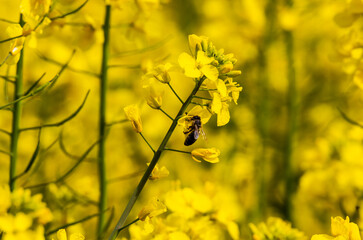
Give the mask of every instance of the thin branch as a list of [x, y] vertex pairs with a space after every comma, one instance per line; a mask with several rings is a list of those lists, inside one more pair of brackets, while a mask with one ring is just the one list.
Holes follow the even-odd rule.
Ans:
[[64, 124], [74, 118], [81, 110], [85, 104], [86, 101], [89, 94], [90, 90], [88, 90], [84, 99], [82, 103], [76, 110], [76, 111], [71, 114], [71, 115], [64, 119], [58, 122], [49, 124], [46, 124], [38, 126], [31, 127], [25, 128], [21, 128], [20, 131], [34, 130], [39, 129], [45, 128], [48, 127], [58, 127]]
[[47, 73], [43, 73], [39, 79], [35, 81], [23, 95], [27, 95], [30, 94], [31, 91], [35, 88], [45, 75]]
[[9, 23], [12, 24], [18, 24], [19, 22], [9, 20], [1, 18], [0, 17], [0, 21], [3, 22]]
[[87, 156], [91, 151], [99, 142], [99, 140], [98, 140], [89, 147], [79, 159], [68, 171], [59, 178], [55, 180], [48, 182], [42, 183], [35, 185], [33, 185], [26, 188], [35, 188], [42, 187], [48, 185], [52, 183], [57, 183], [65, 180], [81, 163]]
[[4, 150], [0, 150], [0, 153], [7, 154], [5, 155], [12, 156], [12, 153]]
[[173, 88], [170, 83], [167, 83], [169, 87], [172, 91], [174, 94], [182, 104], [184, 104], [183, 100], [182, 100]]
[[341, 109], [337, 108], [343, 118], [349, 123], [353, 125], [357, 126], [361, 128], [363, 128], [363, 125], [359, 123], [354, 120], [353, 120], [346, 115]]
[[168, 148], [164, 148], [164, 150], [176, 152], [182, 153], [191, 154], [191, 152], [180, 150]]
[[111, 57], [124, 57], [142, 53], [158, 49], [160, 47], [170, 40], [171, 36], [169, 36], [159, 42], [150, 46], [140, 49], [131, 50], [122, 52], [114, 55]]
[[120, 120], [111, 122], [106, 124], [107, 127], [109, 127], [117, 124], [124, 123], [128, 122], [130, 120], [126, 119], [122, 119]]
[[174, 119], [161, 108], [159, 108], [160, 111], [164, 113], [167, 117], [173, 121]]
[[208, 104], [203, 104], [195, 102], [191, 102], [191, 104], [202, 106], [208, 106]]
[[151, 150], [155, 153], [155, 151], [148, 141], [146, 139], [142, 133], [140, 131], [139, 133], [143, 139], [147, 144]]
[[214, 100], [211, 98], [204, 97], [198, 96], [194, 96], [193, 98], [201, 99], [206, 100]]
[[71, 187], [66, 183], [64, 181], [63, 185], [67, 187], [70, 192], [72, 192], [72, 194], [78, 199], [76, 200], [83, 201], [81, 202], [85, 204], [89, 204], [93, 205], [98, 206], [99, 203], [98, 202], [93, 200], [86, 195], [83, 195], [79, 193]]
[[40, 147], [40, 141], [41, 133], [41, 129], [39, 129], [38, 138], [38, 140], [36, 148], [27, 166], [23, 172], [18, 175], [14, 177], [14, 181], [15, 180], [21, 177], [27, 173], [31, 168], [35, 161], [39, 153]]
[[81, 4], [78, 8], [75, 9], [70, 12], [66, 13], [62, 15], [51, 18], [49, 18], [53, 21], [57, 19], [63, 18], [70, 15], [77, 13], [79, 11], [87, 4], [88, 0], [85, 1], [85, 2]]
[[[9, 103], [2, 106], [0, 106], [0, 110], [3, 109], [7, 108], [7, 107], [15, 104], [26, 99], [34, 96], [39, 93], [48, 88], [48, 89], [51, 88], [58, 79], [64, 70], [68, 65], [71, 59], [71, 57], [68, 61], [61, 69], [51, 80], [37, 88], [33, 91], [28, 94], [18, 98], [15, 100]], [[73, 51], [72, 56], [73, 58], [74, 53]]]
[[[96, 73], [94, 73], [86, 70], [76, 69], [70, 66], [67, 66], [67, 70], [77, 73], [89, 75], [97, 78], [100, 76]], [[36, 54], [43, 60], [59, 66], [63, 66], [61, 65], [63, 64], [55, 60], [49, 58], [39, 52]]]
[[[59, 137], [59, 145], [62, 152], [68, 157], [72, 159], [75, 159], [76, 160], [80, 158], [80, 156], [72, 155], [74, 154], [69, 153], [69, 151], [67, 151], [63, 141], [63, 131], [61, 131]], [[94, 161], [97, 159], [93, 158], [86, 158], [85, 162], [86, 161]]]
[[112, 65], [108, 65], [108, 68], [122, 68], [133, 69], [137, 69], [141, 67], [141, 65], [139, 64], [132, 65], [124, 64], [114, 64]]
[[114, 183], [120, 181], [128, 180], [132, 178], [136, 177], [145, 172], [145, 168], [144, 170], [132, 173], [117, 177], [109, 179], [107, 182], [110, 184], [110, 183]]
[[[63, 225], [55, 229], [48, 231], [50, 232], [45, 233], [45, 236], [48, 236], [52, 234], [57, 232], [58, 230], [66, 228], [80, 223], [84, 222], [100, 215], [100, 213], [95, 213], [97, 214], [90, 215], [86, 217], [76, 221], [69, 223]], [[105, 211], [107, 211], [106, 209]]]
[[4, 133], [10, 136], [11, 136], [11, 133], [3, 129], [0, 129], [0, 132]]
[[118, 234], [123, 230], [127, 228], [133, 224], [139, 221], [141, 219], [138, 218], [134, 220], [128, 224], [123, 227], [119, 229], [118, 230], [117, 234]]
[[23, 35], [20, 35], [6, 39], [2, 40], [0, 40], [0, 44], [3, 43], [13, 40], [18, 38], [23, 37]]

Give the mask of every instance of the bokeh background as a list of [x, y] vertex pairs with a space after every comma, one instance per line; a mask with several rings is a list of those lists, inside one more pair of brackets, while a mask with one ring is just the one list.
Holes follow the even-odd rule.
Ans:
[[[363, 156], [362, 103], [362, 20], [363, 2], [356, 0], [265, 1], [261, 0], [114, 0], [112, 7], [110, 61], [107, 106], [107, 123], [125, 119], [123, 107], [136, 103], [140, 108], [144, 135], [156, 149], [169, 127], [171, 121], [160, 112], [150, 108], [146, 103], [142, 86], [142, 77], [148, 66], [168, 62], [175, 66], [170, 72], [172, 86], [184, 100], [193, 88], [193, 81], [184, 76], [178, 65], [178, 56], [183, 52], [189, 52], [188, 34], [206, 35], [217, 48], [224, 48], [225, 53], [233, 53], [238, 60], [234, 68], [242, 70], [242, 75], [234, 79], [243, 87], [238, 104], [230, 107], [231, 119], [227, 126], [217, 127], [215, 116], [203, 127], [208, 139], [198, 140], [192, 147], [184, 147], [183, 127], [178, 127], [168, 144], [172, 148], [188, 151], [198, 147], [216, 147], [221, 150], [220, 162], [216, 164], [194, 162], [189, 155], [175, 152], [164, 152], [159, 166], [166, 166], [170, 173], [167, 178], [148, 182], [128, 220], [134, 220], [141, 208], [155, 195], [165, 202], [169, 210], [156, 221], [152, 231], [141, 222], [120, 233], [120, 237], [135, 239], [151, 239], [160, 233], [182, 232], [192, 239], [252, 239], [250, 223], [266, 222], [269, 217], [277, 217], [289, 222], [309, 238], [315, 233], [330, 233], [330, 216], [348, 217], [362, 227]], [[97, 147], [89, 155], [65, 181], [38, 187], [34, 185], [57, 179], [98, 139], [99, 74], [101, 69], [103, 35], [102, 31], [105, 3], [100, 0], [89, 0], [81, 10], [64, 18], [53, 21], [42, 30], [25, 40], [24, 90], [28, 88], [45, 72], [44, 83], [52, 78], [76, 50], [70, 64], [50, 90], [24, 101], [21, 122], [21, 128], [56, 122], [67, 117], [80, 106], [88, 90], [89, 95], [83, 108], [75, 118], [58, 127], [44, 128], [41, 134], [40, 151], [32, 170], [17, 180], [16, 188], [31, 188], [32, 195], [41, 193], [54, 218], [44, 229], [51, 229], [98, 212], [98, 180]], [[107, 233], [111, 231], [152, 157], [152, 152], [127, 121], [110, 126], [106, 144], [106, 154], [108, 187], [107, 206], [115, 210]], [[25, 168], [37, 145], [38, 131], [32, 130], [20, 133], [18, 172]], [[0, 18], [18, 22], [20, 1], [0, 0]], [[68, 228], [69, 232], [80, 232], [88, 239], [95, 239], [97, 218], [92, 219]], [[54, 15], [69, 12], [81, 5], [83, 0], [58, 0], [52, 2]], [[162, 108], [172, 116], [177, 114], [181, 104], [166, 86]], [[13, 85], [1, 78], [0, 106], [10, 102], [13, 96]], [[9, 156], [0, 152], [0, 184], [8, 184]], [[0, 115], [0, 128], [11, 132], [11, 113], [1, 110]], [[0, 69], [0, 76], [15, 76], [15, 65], [4, 64]], [[0, 150], [8, 151], [10, 145], [9, 136], [0, 132]], [[0, 60], [5, 59], [12, 42], [0, 44]], [[6, 30], [11, 23], [0, 21], [0, 40], [8, 38]], [[215, 214], [205, 222], [200, 219], [211, 212]]]

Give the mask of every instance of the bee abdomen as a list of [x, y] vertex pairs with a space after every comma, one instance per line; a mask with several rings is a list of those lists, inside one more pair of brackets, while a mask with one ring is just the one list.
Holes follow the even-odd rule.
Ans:
[[197, 140], [194, 136], [194, 132], [192, 132], [188, 134], [184, 142], [184, 145], [187, 146], [191, 145]]

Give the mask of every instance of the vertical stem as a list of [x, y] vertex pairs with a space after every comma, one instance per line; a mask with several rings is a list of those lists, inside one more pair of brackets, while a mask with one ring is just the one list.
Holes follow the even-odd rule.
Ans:
[[169, 129], [161, 143], [159, 147], [155, 153], [148, 167], [139, 183], [131, 197], [120, 218], [109, 238], [109, 240], [113, 240], [116, 239], [119, 228], [120, 230], [124, 225], [126, 220], [143, 188], [145, 185], [148, 179], [159, 159], [162, 153], [165, 149], [165, 147], [173, 132], [177, 125], [179, 119], [184, 113], [191, 102], [193, 97], [197, 92], [202, 84], [205, 78], [201, 78], [196, 84], [193, 90], [189, 96], [180, 109], [177, 115], [174, 119]]
[[273, 41], [275, 26], [276, 1], [272, 0], [269, 0], [265, 8], [265, 13], [267, 20], [266, 32], [259, 50], [259, 55], [258, 62], [260, 70], [259, 71], [259, 76], [258, 85], [260, 89], [258, 98], [257, 121], [261, 142], [261, 149], [257, 157], [255, 165], [255, 170], [258, 186], [257, 194], [258, 196], [258, 205], [256, 211], [256, 216], [258, 220], [264, 217], [266, 213], [267, 201], [267, 184], [266, 175], [268, 160], [267, 155], [269, 132], [269, 103], [270, 99], [269, 94], [269, 79], [267, 69], [268, 71], [268, 59], [267, 54], [269, 47]]
[[[14, 104], [13, 110], [11, 139], [10, 150], [11, 155], [10, 158], [9, 186], [11, 191], [13, 191], [15, 187], [16, 166], [17, 162], [18, 152], [18, 145], [20, 122], [22, 107], [22, 102], [20, 101]], [[21, 97], [23, 92], [23, 73], [24, 53], [24, 49], [22, 49], [19, 54], [21, 55], [17, 64], [15, 85], [14, 88], [14, 93], [13, 95], [15, 100]], [[21, 14], [19, 22], [22, 27], [24, 22]]]
[[[293, 52], [294, 54], [293, 35], [291, 31], [284, 31], [284, 38], [286, 50], [287, 64], [287, 76], [288, 80], [287, 99], [287, 133], [285, 141], [284, 158], [284, 171], [285, 193], [284, 200], [283, 213], [285, 216], [286, 220], [291, 221], [292, 194], [294, 189], [293, 172], [291, 161], [292, 159], [294, 139], [296, 130], [297, 118], [297, 108], [296, 104], [297, 100], [296, 94], [297, 94], [296, 82], [294, 61]], [[292, 5], [292, 1], [287, 0], [287, 4], [290, 8]]]
[[103, 53], [102, 62], [102, 67], [100, 77], [100, 90], [99, 123], [99, 133], [100, 139], [98, 157], [99, 181], [100, 190], [99, 205], [99, 209], [100, 215], [99, 217], [97, 233], [98, 239], [102, 239], [103, 231], [104, 229], [105, 215], [107, 196], [106, 168], [105, 155], [105, 149], [106, 121], [106, 104], [107, 82], [108, 76], [107, 71], [109, 52], [109, 35], [111, 12], [111, 6], [106, 4], [105, 18], [103, 27], [104, 35], [104, 40], [102, 52]]

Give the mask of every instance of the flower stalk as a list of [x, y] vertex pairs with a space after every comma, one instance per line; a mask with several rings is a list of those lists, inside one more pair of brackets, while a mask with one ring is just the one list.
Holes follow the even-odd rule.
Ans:
[[100, 137], [98, 156], [99, 182], [99, 188], [100, 193], [99, 202], [99, 219], [98, 223], [97, 232], [98, 239], [102, 239], [102, 235], [104, 230], [105, 214], [107, 199], [107, 186], [106, 171], [105, 152], [106, 130], [107, 125], [106, 120], [106, 104], [108, 72], [109, 45], [110, 38], [109, 29], [110, 31], [111, 5], [106, 5], [105, 18], [103, 27], [104, 35], [104, 40], [102, 52], [102, 64], [100, 78], [100, 95], [99, 118], [99, 139]]
[[164, 150], [167, 143], [175, 129], [178, 123], [179, 118], [183, 116], [192, 99], [198, 91], [200, 87], [205, 79], [203, 76], [196, 84], [190, 95], [181, 107], [177, 115], [174, 119], [170, 127], [160, 145], [156, 152], [155, 152], [150, 164], [144, 174], [135, 190], [132, 195], [117, 224], [111, 234], [108, 240], [115, 240], [120, 229], [124, 226], [125, 222], [135, 203], [147, 181], [155, 166], [159, 160]]
[[[15, 188], [17, 157], [18, 159], [18, 142], [20, 131], [20, 122], [22, 107], [22, 101], [17, 101], [19, 102], [15, 102], [12, 111], [12, 129], [11, 133], [10, 156], [9, 183], [10, 191], [13, 191]], [[20, 57], [18, 63], [17, 61], [16, 78], [14, 84], [14, 101], [21, 97], [23, 93], [23, 75], [24, 53], [24, 48], [20, 52]], [[21, 13], [19, 22], [22, 27], [24, 24], [23, 18]]]
[[[294, 139], [296, 134], [297, 116], [297, 97], [296, 78], [293, 53], [294, 53], [293, 34], [291, 31], [284, 31], [284, 41], [286, 50], [287, 64], [287, 72], [288, 86], [286, 99], [287, 103], [287, 134], [285, 139], [284, 160], [284, 173], [285, 191], [283, 213], [288, 221], [292, 221], [291, 220], [292, 195], [295, 187], [294, 185], [292, 163], [291, 165], [293, 151]], [[289, 6], [287, 7], [292, 7], [293, 2], [288, 0], [285, 4]]]

